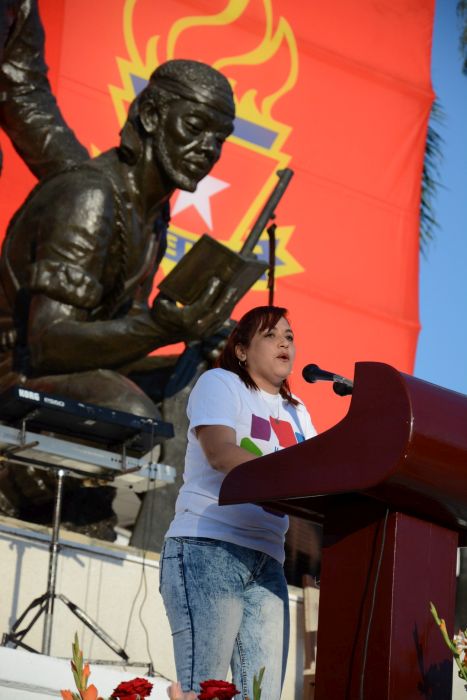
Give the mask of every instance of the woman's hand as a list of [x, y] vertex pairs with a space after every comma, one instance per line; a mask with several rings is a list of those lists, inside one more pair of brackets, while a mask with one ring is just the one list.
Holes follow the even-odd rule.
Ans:
[[192, 691], [185, 692], [182, 690], [181, 683], [177, 681], [172, 683], [167, 689], [167, 693], [170, 700], [196, 700], [197, 696], [195, 692], [191, 690]]

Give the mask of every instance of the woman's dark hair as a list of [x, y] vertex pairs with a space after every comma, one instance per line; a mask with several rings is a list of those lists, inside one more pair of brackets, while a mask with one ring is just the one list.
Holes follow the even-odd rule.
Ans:
[[[218, 366], [226, 370], [233, 372], [239, 376], [242, 381], [247, 387], [258, 390], [259, 388], [249, 374], [246, 366], [240, 364], [235, 351], [236, 346], [240, 344], [244, 347], [248, 348], [256, 332], [264, 330], [270, 330], [274, 328], [282, 317], [287, 320], [287, 308], [272, 306], [259, 306], [248, 311], [240, 320], [230, 335], [218, 361]], [[292, 405], [297, 406], [299, 402], [293, 397], [287, 379], [284, 379], [279, 391], [280, 395]]]

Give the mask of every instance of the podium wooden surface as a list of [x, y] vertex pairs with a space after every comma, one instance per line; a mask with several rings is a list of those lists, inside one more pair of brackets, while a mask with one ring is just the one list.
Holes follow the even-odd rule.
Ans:
[[220, 504], [253, 502], [324, 524], [315, 700], [450, 700], [452, 680], [452, 660], [428, 609], [433, 600], [451, 632], [454, 614], [456, 554], [459, 534], [467, 530], [467, 397], [401, 373], [387, 364], [361, 362], [356, 365], [353, 396], [347, 416], [333, 428], [305, 442], [241, 465], [226, 477], [221, 488]]

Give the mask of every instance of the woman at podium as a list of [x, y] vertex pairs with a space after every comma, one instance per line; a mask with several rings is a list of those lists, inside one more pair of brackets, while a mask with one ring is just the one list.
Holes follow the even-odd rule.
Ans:
[[286, 666], [289, 631], [288, 593], [283, 570], [285, 533], [288, 526], [288, 517], [252, 504], [218, 506], [218, 496], [223, 477], [239, 464], [292, 445], [317, 434], [304, 404], [291, 393], [288, 381], [295, 358], [294, 336], [284, 307], [264, 306], [252, 309], [244, 315], [230, 336], [220, 358], [219, 367], [205, 372], [194, 387], [188, 403], [189, 428], [183, 485], [178, 496], [175, 516], [168, 530], [161, 558], [160, 588], [172, 631], [177, 672], [184, 691], [199, 690], [200, 682], [211, 678], [225, 679], [230, 664], [234, 682], [244, 698], [253, 696], [252, 680], [264, 666], [263, 696], [269, 700], [279, 700]]

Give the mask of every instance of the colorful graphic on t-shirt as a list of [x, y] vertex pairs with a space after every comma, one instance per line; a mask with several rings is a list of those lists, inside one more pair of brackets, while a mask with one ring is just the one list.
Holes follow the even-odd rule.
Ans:
[[271, 426], [269, 422], [263, 418], [252, 414], [251, 427], [250, 436], [254, 438], [260, 439], [265, 441], [269, 441], [271, 436]]
[[291, 424], [287, 421], [270, 417], [270, 422], [279, 442], [279, 445], [283, 448], [296, 444], [297, 440]]
[[263, 453], [259, 448], [250, 438], [247, 437], [243, 437], [240, 443], [240, 447], [241, 447], [251, 453], [259, 457], [263, 455]]
[[[284, 448], [302, 442], [305, 438], [301, 433], [295, 432], [289, 422], [281, 419], [277, 419], [271, 416], [269, 421], [259, 416], [252, 414], [250, 434], [252, 438], [269, 441], [271, 436], [271, 427], [277, 437], [280, 447]], [[242, 438], [240, 446], [252, 453], [259, 456], [263, 454], [259, 447], [249, 438]]]

